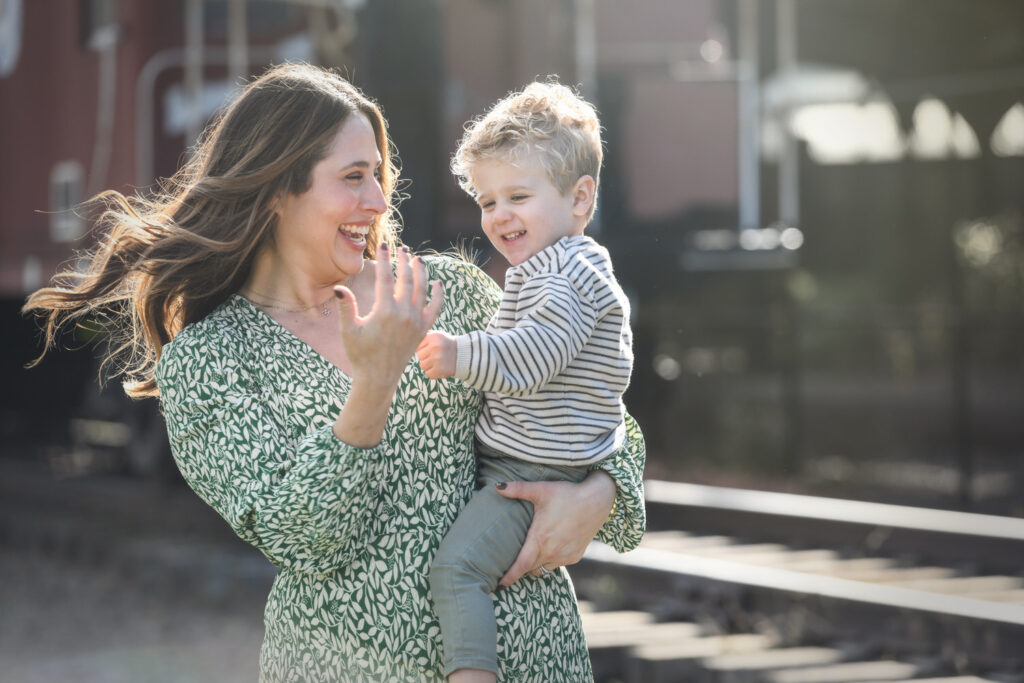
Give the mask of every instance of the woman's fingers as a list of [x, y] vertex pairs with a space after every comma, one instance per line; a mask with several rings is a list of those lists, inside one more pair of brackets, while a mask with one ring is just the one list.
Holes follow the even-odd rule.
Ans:
[[502, 586], [507, 587], [512, 585], [517, 581], [525, 574], [538, 566], [540, 550], [539, 545], [536, 541], [531, 529], [528, 533], [523, 545], [515, 561], [502, 578], [499, 583]]
[[342, 329], [350, 329], [355, 326], [358, 316], [358, 305], [352, 292], [346, 286], [334, 286], [334, 294], [336, 298]]
[[335, 293], [340, 302], [341, 324], [348, 354], [354, 364], [401, 370], [410, 359], [426, 332], [430, 330], [440, 314], [443, 302], [443, 294], [440, 282], [432, 282], [432, 297], [427, 301], [427, 271], [423, 263], [404, 249], [395, 255], [393, 271], [388, 247], [383, 244], [379, 248], [374, 277], [375, 299], [372, 309], [360, 317], [351, 291], [343, 287], [336, 288]]
[[376, 310], [390, 306], [394, 300], [395, 282], [390, 263], [390, 251], [386, 243], [381, 243], [377, 255], [377, 262], [375, 276], [375, 296], [374, 309]]
[[412, 278], [413, 304], [415, 311], [423, 310], [427, 303], [428, 288], [426, 269], [422, 259], [415, 257], [412, 260]]
[[[443, 289], [439, 280], [428, 284], [426, 267], [420, 258], [412, 255], [406, 247], [402, 247], [396, 257], [396, 278], [394, 282], [392, 299], [404, 315], [402, 317], [415, 323], [419, 328], [419, 334], [424, 334], [433, 326], [440, 314], [443, 303]], [[428, 288], [430, 296], [428, 303]]]
[[511, 481], [496, 490], [505, 497], [530, 501], [534, 507], [534, 520], [529, 529], [523, 545], [515, 561], [502, 578], [499, 584], [506, 587], [513, 584], [526, 573], [539, 572], [539, 564], [546, 563], [555, 564], [554, 559], [546, 550], [542, 539], [550, 540], [551, 528], [546, 517], [545, 511], [549, 494], [549, 482], [540, 482]]
[[394, 292], [394, 297], [396, 301], [403, 304], [411, 301], [413, 294], [413, 269], [411, 263], [412, 257], [407, 246], [403, 246], [397, 249], [395, 270], [396, 274], [396, 284]]

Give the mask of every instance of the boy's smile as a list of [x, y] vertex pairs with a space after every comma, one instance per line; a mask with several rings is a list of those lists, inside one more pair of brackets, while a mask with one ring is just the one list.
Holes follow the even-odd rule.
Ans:
[[572, 190], [563, 195], [551, 181], [544, 168], [531, 154], [514, 163], [497, 159], [484, 159], [473, 165], [472, 179], [481, 213], [481, 223], [483, 230], [496, 249], [514, 266], [524, 262], [563, 237], [582, 234], [586, 224], [586, 210], [581, 211], [576, 193]]

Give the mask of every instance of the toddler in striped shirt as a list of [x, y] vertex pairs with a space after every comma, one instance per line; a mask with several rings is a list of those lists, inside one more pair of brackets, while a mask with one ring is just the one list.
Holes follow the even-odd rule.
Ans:
[[622, 395], [628, 384], [633, 360], [628, 300], [615, 279], [608, 251], [583, 233], [594, 213], [602, 155], [600, 125], [593, 107], [562, 84], [536, 82], [500, 101], [468, 127], [451, 164], [455, 175], [480, 206], [483, 232], [510, 264], [500, 307], [485, 330], [454, 337], [437, 330], [429, 332], [416, 351], [422, 368], [430, 379], [454, 377], [484, 392], [484, 405], [475, 429], [478, 460], [478, 487], [442, 542], [431, 569], [430, 586], [441, 625], [446, 675], [484, 676], [497, 671], [495, 619], [491, 594], [520, 552], [534, 513], [530, 502], [501, 497], [494, 485], [509, 481], [581, 481], [602, 460], [623, 446], [625, 433]]

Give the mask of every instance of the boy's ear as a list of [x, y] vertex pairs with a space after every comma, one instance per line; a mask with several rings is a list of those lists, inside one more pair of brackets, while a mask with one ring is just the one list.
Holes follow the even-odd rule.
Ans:
[[573, 198], [573, 215], [580, 216], [585, 216], [589, 213], [590, 209], [593, 204], [595, 195], [595, 183], [593, 177], [589, 175], [584, 175], [577, 180], [571, 190]]

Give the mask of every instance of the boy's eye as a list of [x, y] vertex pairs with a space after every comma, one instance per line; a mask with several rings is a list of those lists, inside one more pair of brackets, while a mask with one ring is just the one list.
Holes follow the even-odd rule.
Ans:
[[522, 194], [516, 194], [511, 196], [511, 200], [514, 201], [522, 201], [528, 198], [528, 195]]
[[479, 202], [479, 206], [483, 209], [487, 209], [493, 207], [495, 202], [488, 200], [485, 201]]

